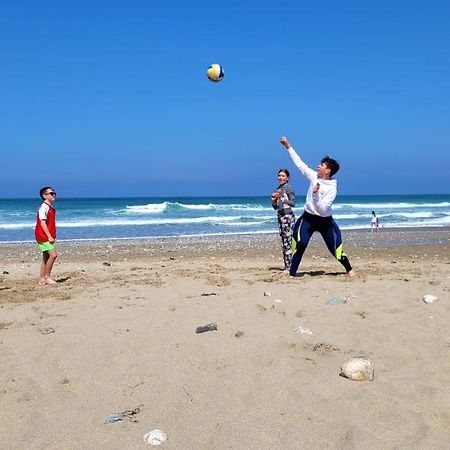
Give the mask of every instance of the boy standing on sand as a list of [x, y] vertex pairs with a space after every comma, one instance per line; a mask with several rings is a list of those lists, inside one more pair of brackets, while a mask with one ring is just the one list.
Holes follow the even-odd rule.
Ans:
[[44, 286], [48, 284], [56, 284], [57, 282], [51, 278], [51, 271], [54, 263], [57, 257], [57, 253], [55, 249], [56, 233], [56, 212], [52, 205], [55, 200], [56, 194], [53, 188], [47, 186], [42, 188], [40, 191], [40, 197], [44, 200], [37, 213], [35, 231], [35, 237], [39, 247], [42, 252], [43, 258], [40, 268], [40, 278], [39, 285]]
[[356, 275], [342, 247], [342, 239], [340, 229], [332, 217], [331, 208], [337, 194], [337, 181], [331, 178], [339, 169], [339, 163], [333, 159], [327, 156], [323, 158], [317, 168], [317, 172], [306, 165], [292, 147], [286, 137], [282, 137], [280, 142], [285, 147], [294, 163], [299, 170], [310, 182], [303, 213], [294, 226], [293, 235], [293, 256], [290, 271], [290, 276], [295, 276], [305, 250], [313, 233], [317, 230], [321, 234], [330, 252], [344, 267], [349, 276]]

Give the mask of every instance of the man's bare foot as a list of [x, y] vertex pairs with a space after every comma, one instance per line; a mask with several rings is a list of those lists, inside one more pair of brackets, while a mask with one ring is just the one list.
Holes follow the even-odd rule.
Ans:
[[56, 281], [49, 277], [45, 279], [45, 283], [49, 285], [56, 285], [57, 283]]
[[356, 272], [353, 269], [347, 273], [348, 276], [352, 278], [357, 276]]
[[41, 286], [41, 287], [46, 285], [46, 283], [45, 279], [41, 279], [39, 282], [39, 286]]

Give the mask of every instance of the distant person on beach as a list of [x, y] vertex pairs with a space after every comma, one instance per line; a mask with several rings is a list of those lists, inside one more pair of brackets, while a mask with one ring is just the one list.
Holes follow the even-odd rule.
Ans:
[[40, 191], [40, 196], [43, 201], [37, 213], [35, 231], [35, 237], [39, 248], [42, 253], [43, 257], [40, 268], [40, 278], [39, 285], [42, 286], [56, 284], [56, 281], [51, 278], [51, 271], [54, 263], [57, 257], [57, 253], [55, 249], [56, 235], [56, 213], [53, 206], [56, 196], [55, 190], [51, 187], [42, 187]]
[[374, 229], [377, 233], [379, 230], [379, 222], [378, 218], [375, 213], [375, 211], [372, 211], [371, 224], [371, 231], [374, 232]]
[[293, 255], [290, 270], [290, 275], [295, 276], [303, 255], [311, 237], [315, 231], [319, 232], [324, 240], [328, 249], [344, 267], [349, 276], [356, 276], [347, 256], [343, 250], [341, 232], [331, 214], [331, 208], [337, 194], [337, 181], [331, 178], [339, 171], [339, 163], [326, 155], [322, 160], [315, 171], [307, 166], [293, 148], [286, 137], [282, 137], [280, 142], [286, 149], [295, 165], [310, 182], [303, 213], [295, 224], [293, 232]]
[[295, 223], [295, 218], [293, 208], [295, 205], [295, 192], [289, 183], [290, 175], [288, 169], [280, 169], [277, 176], [279, 183], [279, 185], [276, 190], [272, 193], [271, 198], [272, 206], [277, 212], [278, 227], [282, 243], [284, 266], [284, 270], [289, 272], [292, 259], [292, 251], [291, 247], [292, 243], [292, 237], [293, 227]]

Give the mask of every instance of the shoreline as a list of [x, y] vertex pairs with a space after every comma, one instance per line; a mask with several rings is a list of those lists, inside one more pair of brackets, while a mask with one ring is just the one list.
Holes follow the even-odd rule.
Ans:
[[[58, 242], [63, 243], [94, 242], [102, 242], [139, 241], [148, 242], [162, 240], [187, 239], [204, 238], [227, 237], [231, 238], [244, 236], [253, 236], [278, 235], [278, 229], [272, 229], [270, 230], [262, 230], [227, 232], [226, 233], [220, 232], [199, 233], [172, 235], [140, 236], [108, 237], [101, 237], [79, 238], [70, 239], [70, 238], [59, 239]], [[412, 232], [436, 232], [450, 230], [450, 225], [420, 226], [390, 226], [381, 226], [378, 233]], [[342, 226], [341, 223], [340, 228], [342, 234], [357, 233], [371, 233], [371, 225], [365, 225], [356, 227]], [[20, 240], [0, 240], [0, 247], [33, 244], [35, 243], [34, 239], [24, 239]], [[32, 236], [33, 230], [31, 227], [29, 236]]]
[[[118, 259], [122, 255], [128, 255], [132, 253], [138, 255], [162, 255], [166, 253], [201, 254], [213, 254], [217, 252], [224, 254], [234, 254], [243, 251], [253, 251], [259, 255], [278, 253], [280, 242], [278, 232], [271, 233], [204, 236], [186, 236], [143, 239], [139, 238], [90, 240], [66, 240], [57, 242], [57, 250], [64, 259], [77, 259], [83, 256], [87, 258], [113, 255]], [[384, 229], [378, 232], [372, 232], [365, 230], [342, 230], [344, 248], [349, 252], [359, 252], [372, 248], [396, 250], [403, 252], [407, 251], [408, 247], [434, 247], [450, 253], [450, 227], [426, 228]], [[3, 265], [19, 260], [23, 261], [27, 259], [36, 260], [41, 257], [34, 241], [13, 243], [0, 243], [0, 254]], [[323, 243], [319, 234], [315, 233], [308, 248], [322, 250]]]
[[[111, 237], [99, 238], [62, 239], [57, 241], [60, 243], [66, 243], [73, 244], [86, 242], [88, 243], [97, 242], [101, 243], [108, 242], [119, 242], [140, 241], [144, 242], [159, 241], [171, 241], [179, 239], [201, 240], [208, 239], [213, 239], [217, 237], [233, 239], [260, 236], [278, 236], [278, 230], [270, 230], [263, 231], [224, 233], [187, 234], [168, 236]], [[362, 228], [340, 228], [342, 235], [357, 234], [368, 234], [379, 235], [397, 233], [446, 233], [450, 232], [450, 226], [402, 227], [383, 227], [377, 232], [371, 232], [370, 226]], [[20, 241], [0, 241], [0, 247], [30, 245], [36, 242], [32, 239]]]

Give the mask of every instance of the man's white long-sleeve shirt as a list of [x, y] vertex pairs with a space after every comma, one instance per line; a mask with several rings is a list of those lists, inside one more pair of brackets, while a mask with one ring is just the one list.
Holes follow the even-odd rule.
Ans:
[[[307, 166], [293, 148], [289, 147], [287, 150], [294, 164], [306, 178], [311, 182], [308, 190], [304, 207], [305, 211], [316, 216], [327, 217], [331, 216], [332, 213], [331, 208], [337, 194], [337, 181], [334, 179], [327, 180], [318, 178], [316, 171]], [[314, 193], [313, 190], [317, 183], [320, 183], [319, 191]]]

